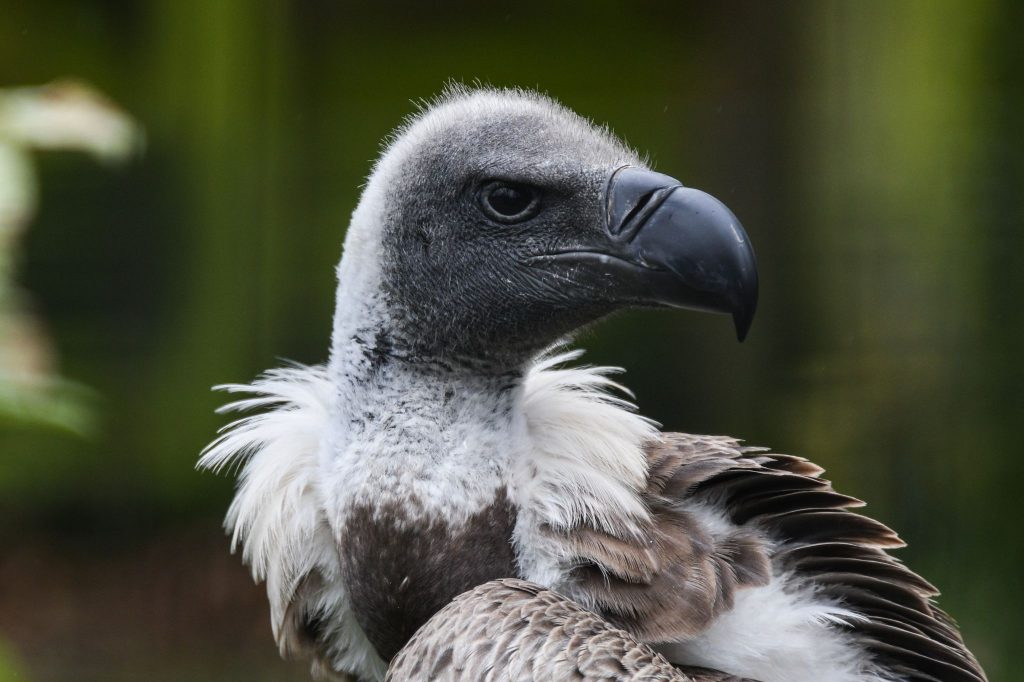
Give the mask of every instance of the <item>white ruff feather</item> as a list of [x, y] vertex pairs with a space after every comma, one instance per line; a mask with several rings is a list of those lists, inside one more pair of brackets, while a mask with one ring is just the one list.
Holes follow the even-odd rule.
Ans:
[[[225, 520], [234, 547], [241, 546], [243, 559], [251, 568], [255, 580], [266, 580], [274, 634], [284, 654], [293, 648], [285, 622], [301, 579], [312, 571], [322, 576], [325, 584], [303, 608], [328, 614], [333, 628], [330, 667], [374, 679], [383, 676], [384, 662], [378, 657], [348, 609], [346, 592], [338, 577], [337, 544], [325, 519], [338, 510], [326, 510], [324, 501], [333, 496], [322, 488], [321, 449], [329, 426], [334, 387], [324, 367], [293, 367], [270, 371], [249, 385], [235, 384], [217, 387], [231, 393], [252, 393], [254, 397], [230, 403], [219, 411], [265, 410], [229, 424], [202, 455], [198, 467], [218, 471], [230, 466], [241, 466], [237, 492]], [[593, 519], [598, 525], [618, 523], [625, 519], [646, 519], [648, 513], [636, 493], [644, 486], [646, 466], [641, 444], [657, 435], [655, 424], [635, 414], [630, 404], [607, 393], [618, 385], [606, 376], [618, 370], [598, 367], [559, 368], [580, 355], [580, 350], [543, 357], [527, 374], [521, 404], [528, 427], [531, 455], [517, 464], [513, 492], [522, 508], [515, 541], [531, 563], [530, 578], [545, 575], [553, 581], [563, 573], [565, 559], [553, 548], [536, 552], [529, 542], [541, 522], [561, 527], [581, 518]]]
[[578, 350], [541, 357], [527, 375], [523, 403], [531, 444], [526, 457], [515, 466], [513, 494], [519, 508], [514, 540], [524, 578], [553, 587], [563, 580], [574, 558], [565, 554], [565, 547], [541, 528], [565, 529], [586, 522], [598, 528], [613, 528], [631, 532], [650, 521], [649, 512], [638, 493], [646, 486], [647, 462], [643, 449], [644, 444], [659, 437], [657, 425], [634, 412], [633, 404], [609, 394], [612, 389], [629, 392], [607, 376], [622, 370], [606, 367], [559, 367], [579, 357], [583, 352]]
[[[205, 450], [197, 466], [218, 472], [228, 466], [242, 466], [237, 491], [224, 522], [232, 535], [232, 551], [241, 545], [243, 559], [251, 568], [255, 581], [266, 581], [274, 637], [283, 655], [295, 653], [293, 634], [284, 627], [289, 610], [296, 607], [325, 615], [323, 621], [330, 631], [329, 660], [314, 662], [314, 671], [325, 677], [330, 674], [323, 664], [341, 671], [351, 671], [369, 679], [382, 678], [386, 667], [367, 640], [348, 607], [347, 593], [339, 577], [338, 550], [325, 519], [319, 471], [321, 440], [329, 420], [332, 385], [323, 366], [297, 366], [269, 371], [250, 385], [234, 384], [216, 387], [230, 393], [250, 393], [257, 396], [225, 405], [220, 412], [262, 409], [266, 412], [232, 422]], [[293, 604], [301, 580], [312, 573], [322, 576], [322, 586], [306, 596], [307, 604]]]

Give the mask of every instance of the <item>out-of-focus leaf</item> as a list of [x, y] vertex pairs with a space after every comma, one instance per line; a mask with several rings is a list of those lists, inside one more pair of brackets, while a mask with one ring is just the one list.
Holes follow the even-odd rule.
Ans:
[[95, 422], [84, 388], [59, 377], [55, 350], [42, 322], [31, 311], [15, 282], [19, 240], [29, 225], [37, 207], [38, 188], [33, 168], [32, 151], [62, 149], [83, 151], [106, 163], [123, 160], [142, 147], [143, 137], [140, 128], [127, 114], [95, 90], [78, 81], [64, 80], [42, 86], [0, 90], [0, 418], [32, 425], [59, 427], [81, 435], [92, 434]]

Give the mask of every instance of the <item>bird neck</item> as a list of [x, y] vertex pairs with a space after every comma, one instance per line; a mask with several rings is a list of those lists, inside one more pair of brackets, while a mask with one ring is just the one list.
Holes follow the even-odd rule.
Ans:
[[432, 396], [439, 390], [443, 393], [455, 390], [461, 395], [487, 397], [504, 404], [516, 388], [521, 386], [524, 374], [537, 354], [527, 350], [490, 353], [486, 356], [456, 354], [447, 349], [430, 349], [418, 342], [418, 335], [403, 326], [383, 293], [378, 290], [368, 293], [339, 292], [339, 303], [335, 318], [332, 339], [331, 368], [336, 384], [350, 386], [355, 393], [378, 392], [391, 388], [428, 392]]
[[493, 501], [498, 490], [507, 482], [510, 465], [529, 442], [522, 402], [523, 370], [490, 363], [410, 354], [388, 334], [386, 327], [361, 325], [357, 328], [340, 331], [337, 325], [329, 370], [336, 390], [331, 424], [330, 449], [334, 454], [340, 486], [355, 496], [373, 495], [381, 503], [397, 502], [411, 515], [439, 513], [450, 521], [467, 517]]

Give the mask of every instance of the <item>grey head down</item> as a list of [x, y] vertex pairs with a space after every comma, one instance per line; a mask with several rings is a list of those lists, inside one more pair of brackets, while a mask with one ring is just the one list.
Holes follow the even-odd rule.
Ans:
[[[597, 614], [585, 627], [606, 634], [660, 671], [663, 659], [690, 670], [692, 679], [752, 678], [769, 682], [981, 682], [986, 678], [950, 619], [932, 603], [936, 590], [887, 553], [902, 543], [891, 529], [849, 510], [860, 502], [835, 492], [816, 466], [800, 458], [771, 454], [729, 438], [662, 433], [603, 390], [611, 384], [600, 369], [561, 369], [544, 353], [567, 334], [625, 307], [669, 307], [730, 314], [742, 340], [757, 303], [757, 269], [750, 242], [735, 216], [716, 199], [653, 170], [614, 136], [545, 97], [524, 91], [455, 89], [400, 127], [372, 171], [347, 233], [341, 262], [330, 361], [327, 367], [274, 374], [246, 389], [264, 396], [237, 406], [270, 408], [267, 413], [232, 426], [205, 454], [201, 465], [216, 468], [237, 460], [246, 461], [229, 521], [257, 578], [266, 579], [276, 637], [283, 652], [310, 656], [324, 676], [377, 679], [415, 632], [457, 596], [495, 579], [522, 578], [554, 592], [519, 583], [497, 583], [457, 602], [490, 604], [505, 618], [520, 597], [549, 611], [524, 632], [556, 643], [563, 634], [544, 625], [552, 612], [574, 618]], [[449, 627], [468, 629], [487, 610]], [[490, 647], [486, 655], [506, 658], [514, 653]], [[418, 664], [403, 653], [401, 671]], [[433, 664], [451, 664], [452, 648]]]
[[[538, 94], [516, 91], [464, 91], [455, 89], [400, 130], [372, 174], [351, 225], [340, 270], [338, 323], [348, 330], [354, 310], [361, 314], [378, 352], [395, 356], [466, 364], [485, 372], [521, 370], [537, 353], [568, 333], [624, 307], [678, 306], [734, 314], [742, 336], [756, 305], [757, 285], [753, 253], [742, 227], [722, 203], [665, 175], [649, 171], [638, 156], [608, 132]], [[348, 342], [335, 328], [335, 345]], [[367, 299], [373, 299], [375, 315], [368, 315]], [[355, 301], [347, 285], [363, 299]]]
[[[375, 346], [381, 353], [471, 363], [488, 371], [515, 371], [552, 340], [614, 309], [614, 292], [587, 286], [581, 290], [571, 285], [571, 271], [542, 276], [530, 260], [547, 253], [568, 252], [600, 234], [602, 220], [601, 195], [610, 169], [640, 162], [634, 154], [609, 135], [567, 111], [538, 98], [522, 95], [504, 101], [478, 92], [481, 102], [471, 107], [458, 96], [425, 112], [402, 131], [372, 180], [386, 182], [379, 217], [380, 294], [388, 322], [376, 330]], [[523, 208], [528, 219], [510, 218], [490, 209], [487, 202], [505, 186], [523, 194], [523, 199], [506, 190], [508, 211]]]

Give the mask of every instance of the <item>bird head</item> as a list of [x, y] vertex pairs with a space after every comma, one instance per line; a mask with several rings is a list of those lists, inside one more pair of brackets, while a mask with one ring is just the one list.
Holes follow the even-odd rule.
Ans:
[[719, 200], [648, 168], [639, 156], [614, 136], [544, 96], [522, 90], [452, 90], [398, 130], [374, 168], [352, 220], [339, 273], [339, 303], [335, 337], [366, 324], [357, 314], [368, 306], [375, 308], [388, 343], [409, 353], [477, 358], [520, 357], [538, 351], [572, 330], [626, 307], [676, 307], [731, 314], [741, 341], [750, 326], [757, 300], [757, 268], [751, 244], [737, 218]]

